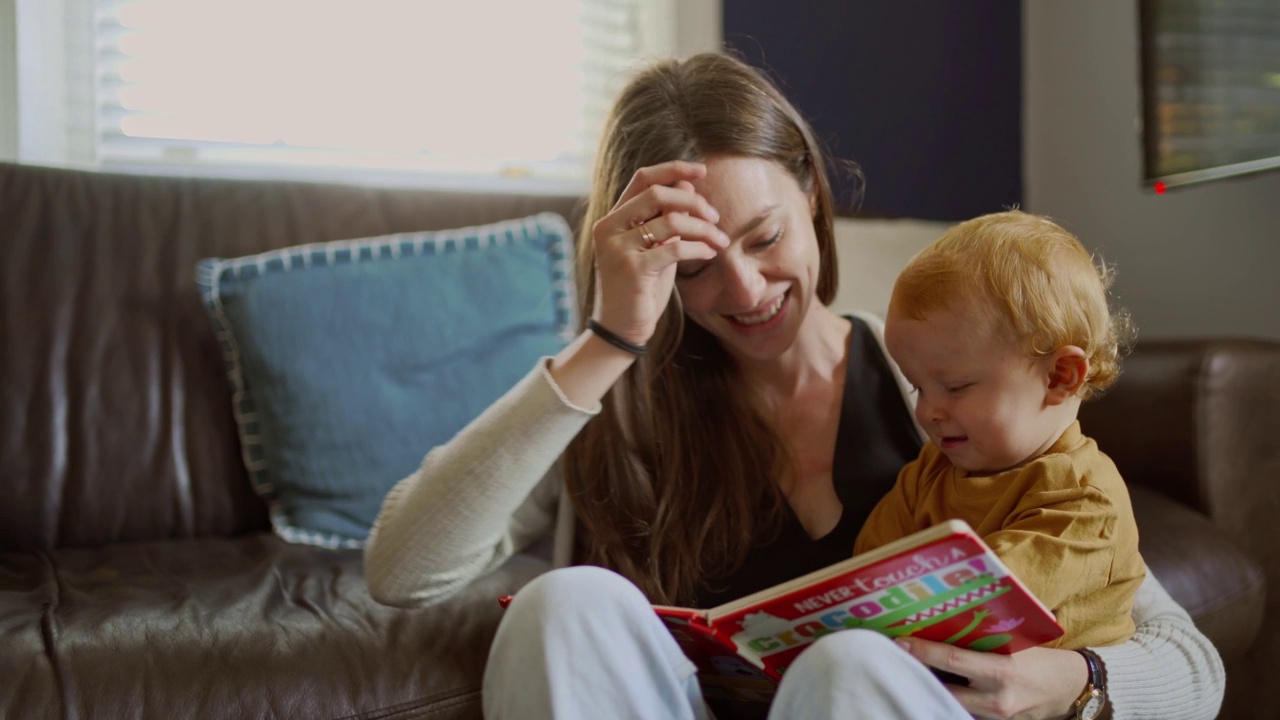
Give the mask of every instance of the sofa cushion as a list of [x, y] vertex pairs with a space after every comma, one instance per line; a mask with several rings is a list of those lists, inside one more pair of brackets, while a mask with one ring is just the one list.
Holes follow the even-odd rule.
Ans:
[[1266, 595], [1265, 578], [1262, 568], [1244, 553], [1205, 516], [1158, 492], [1139, 485], [1130, 485], [1132, 503], [1140, 534], [1140, 551], [1149, 569], [1180, 605], [1187, 610], [1197, 626], [1213, 643], [1223, 657], [1234, 658], [1243, 654], [1253, 642], [1263, 621]]
[[484, 226], [307, 245], [234, 259], [208, 259], [199, 263], [198, 280], [225, 355], [244, 460], [256, 489], [268, 502], [273, 527], [284, 539], [330, 547], [360, 547], [390, 487], [417, 467], [426, 451], [450, 438], [526, 373], [538, 357], [557, 352], [574, 324], [568, 265], [571, 244], [568, 226], [559, 215], [545, 214]]
[[[59, 684], [55, 667], [46, 651], [45, 620], [48, 608], [57, 600], [58, 592], [53, 563], [47, 555], [31, 553], [0, 553], [0, 649], [0, 679], [0, 718], [21, 717], [57, 717], [59, 706], [56, 702]], [[44, 712], [30, 712], [38, 708]]]
[[100, 549], [73, 549], [44, 554], [0, 553], [0, 576], [8, 587], [25, 587], [31, 611], [18, 612], [16, 596], [0, 603], [0, 629], [21, 620], [22, 635], [4, 633], [5, 639], [35, 638], [5, 653], [6, 691], [0, 693], [0, 717], [266, 718], [479, 718], [480, 680], [501, 611], [497, 597], [513, 593], [548, 567], [545, 561], [521, 554], [443, 603], [424, 610], [404, 610], [378, 605], [366, 591], [360, 550], [333, 550], [287, 543], [267, 532], [238, 537], [114, 544]]

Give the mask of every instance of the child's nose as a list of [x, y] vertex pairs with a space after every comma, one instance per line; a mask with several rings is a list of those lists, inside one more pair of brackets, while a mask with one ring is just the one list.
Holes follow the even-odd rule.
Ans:
[[942, 422], [948, 419], [948, 415], [945, 409], [941, 404], [929, 402], [918, 402], [918, 413], [921, 424]]

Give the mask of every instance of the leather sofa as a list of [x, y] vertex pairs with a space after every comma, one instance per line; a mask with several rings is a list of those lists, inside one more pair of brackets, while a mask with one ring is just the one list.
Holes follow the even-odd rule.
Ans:
[[[0, 716], [8, 718], [145, 717], [472, 718], [480, 716], [479, 680], [500, 610], [496, 601], [547, 567], [544, 554], [524, 554], [444, 604], [416, 611], [382, 607], [368, 597], [359, 552], [287, 544], [270, 533], [265, 508], [251, 490], [239, 449], [224, 362], [192, 280], [196, 261], [208, 256], [233, 257], [301, 243], [476, 224], [549, 210], [574, 218], [576, 197], [474, 194], [305, 183], [150, 177], [0, 164], [0, 389], [0, 484]], [[1142, 343], [1128, 361], [1118, 388], [1087, 410], [1083, 425], [1115, 457], [1133, 487], [1144, 553], [1153, 570], [1220, 648], [1229, 665], [1229, 717], [1260, 717], [1269, 704], [1243, 681], [1280, 661], [1280, 628], [1262, 626], [1263, 616], [1278, 617], [1264, 581], [1280, 579], [1280, 343], [1261, 340], [1207, 339]]]

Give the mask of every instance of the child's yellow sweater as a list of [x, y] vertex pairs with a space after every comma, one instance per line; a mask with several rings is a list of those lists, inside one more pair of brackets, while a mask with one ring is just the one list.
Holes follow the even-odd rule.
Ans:
[[950, 518], [966, 520], [1020, 580], [1054, 613], [1066, 632], [1053, 646], [1068, 648], [1109, 645], [1125, 641], [1133, 634], [1132, 603], [1146, 570], [1138, 549], [1138, 534], [1127, 489], [1115, 465], [1091, 439], [1082, 435], [1077, 421], [1042, 456], [1018, 468], [988, 476], [973, 476], [951, 464], [936, 446], [928, 442], [917, 459], [902, 470], [893, 489], [879, 503], [866, 522], [854, 547], [857, 554]]

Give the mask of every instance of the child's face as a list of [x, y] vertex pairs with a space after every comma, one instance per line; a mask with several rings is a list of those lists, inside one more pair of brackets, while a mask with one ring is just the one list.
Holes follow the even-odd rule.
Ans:
[[1020, 351], [1007, 339], [989, 329], [972, 310], [963, 306], [927, 313], [922, 321], [913, 319], [891, 308], [886, 322], [885, 341], [890, 353], [916, 391], [916, 418], [930, 438], [955, 465], [975, 474], [990, 474], [1015, 467], [1044, 453], [1061, 432], [1061, 422], [1046, 402], [1050, 379], [1049, 362]]

